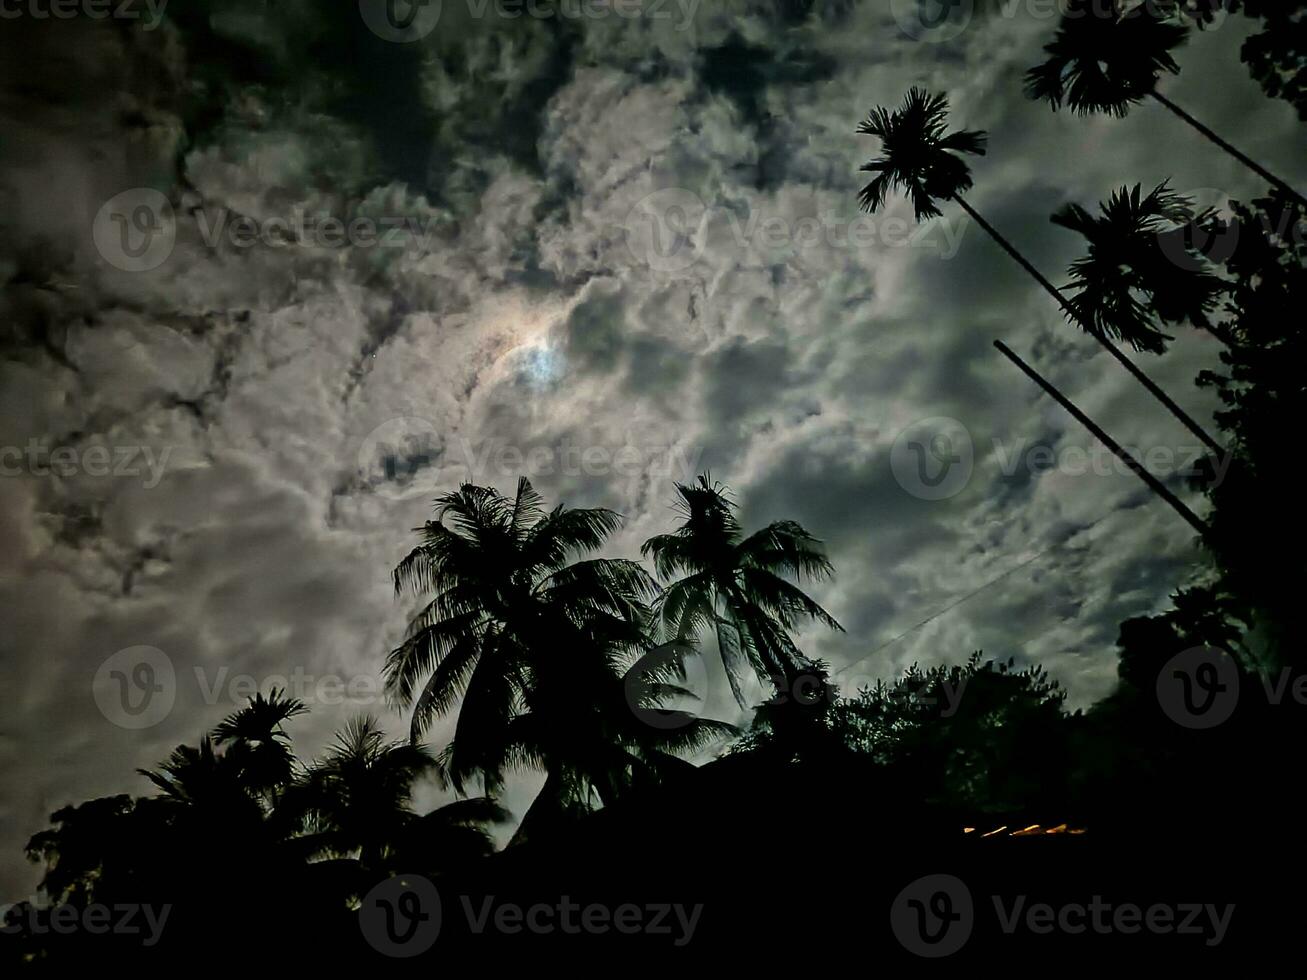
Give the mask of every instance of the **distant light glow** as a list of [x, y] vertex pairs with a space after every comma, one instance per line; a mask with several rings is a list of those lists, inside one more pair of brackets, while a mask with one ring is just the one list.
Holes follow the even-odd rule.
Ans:
[[561, 375], [563, 366], [563, 356], [546, 342], [525, 348], [522, 352], [522, 372], [530, 381], [543, 384], [552, 382]]

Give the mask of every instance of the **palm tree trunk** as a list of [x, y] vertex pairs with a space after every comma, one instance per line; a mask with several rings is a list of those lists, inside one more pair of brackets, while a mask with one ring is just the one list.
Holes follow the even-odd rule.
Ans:
[[1124, 463], [1130, 469], [1144, 481], [1150, 489], [1166, 502], [1202, 536], [1207, 534], [1207, 526], [1202, 520], [1151, 473], [1132, 457], [1101, 428], [1002, 342], [995, 340], [994, 345], [1051, 396], [1055, 399]]
[[1307, 209], [1307, 197], [1297, 191], [1284, 181], [1267, 170], [1245, 154], [1223, 139], [1207, 126], [1200, 122], [1171, 100], [1155, 90], [1150, 93], [1152, 97], [1212, 142], [1235, 158], [1272, 185], [1294, 199], [1303, 207]]
[[1080, 325], [1084, 331], [1093, 337], [1160, 402], [1187, 428], [1215, 453], [1221, 455], [1225, 450], [1190, 415], [1181, 408], [1110, 341], [1081, 321], [1062, 293], [960, 195], [955, 195], [951, 198], [957, 203], [1016, 261], [1056, 300], [1062, 310]]

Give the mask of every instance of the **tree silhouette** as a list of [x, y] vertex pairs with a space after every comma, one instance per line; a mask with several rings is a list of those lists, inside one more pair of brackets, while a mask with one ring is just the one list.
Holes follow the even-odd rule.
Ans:
[[1221, 449], [1213, 438], [1123, 354], [1103, 333], [1081, 320], [1072, 304], [1027, 258], [972, 207], [963, 195], [973, 184], [968, 165], [957, 153], [985, 154], [986, 134], [976, 131], [947, 132], [948, 99], [941, 94], [931, 95], [920, 87], [912, 87], [900, 108], [892, 111], [882, 106], [873, 110], [857, 131], [882, 140], [882, 156], [867, 163], [860, 170], [877, 174], [859, 193], [861, 208], [872, 214], [882, 207], [890, 190], [901, 188], [909, 192], [918, 219], [940, 215], [938, 200], [953, 200], [1047, 291], [1067, 314], [1092, 336], [1181, 422], [1215, 452]]
[[226, 755], [231, 763], [239, 766], [242, 780], [258, 793], [267, 795], [269, 804], [273, 803], [277, 792], [291, 781], [294, 775], [295, 760], [289, 735], [282, 726], [291, 719], [307, 712], [307, 708], [300, 700], [286, 698], [282, 690], [274, 688], [266, 697], [259, 691], [247, 705], [223, 719], [212, 732], [215, 745], [226, 746]]
[[1245, 40], [1241, 52], [1242, 59], [1268, 96], [1282, 98], [1295, 107], [1300, 120], [1307, 121], [1307, 15], [1307, 2], [1303, 0], [1227, 0], [1232, 10], [1242, 10], [1247, 16], [1262, 19], [1263, 30]]
[[671, 661], [646, 655], [631, 665], [623, 676], [613, 672], [591, 684], [570, 683], [559, 674], [528, 695], [526, 709], [513, 716], [505, 728], [506, 757], [515, 765], [532, 767], [547, 772], [546, 784], [525, 815], [514, 842], [521, 842], [570, 822], [592, 809], [593, 798], [608, 806], [634, 790], [657, 785], [682, 773], [689, 764], [679, 756], [708, 748], [738, 734], [733, 726], [679, 709], [662, 707], [667, 698], [687, 699], [697, 696], [677, 685]]
[[467, 484], [436, 499], [436, 519], [417, 529], [421, 542], [393, 571], [396, 592], [435, 593], [410, 622], [406, 638], [385, 660], [387, 692], [399, 706], [412, 709], [412, 738], [418, 740], [434, 718], [447, 714], [461, 698], [454, 738], [445, 765], [456, 788], [476, 773], [495, 787], [509, 758], [504, 733], [533, 690], [551, 682], [551, 673], [574, 685], [590, 685], [611, 674], [613, 657], [643, 650], [645, 601], [656, 593], [656, 585], [637, 563], [614, 559], [573, 560], [596, 550], [621, 521], [611, 510], [557, 508], [546, 513], [541, 497], [524, 477], [512, 500], [491, 489]]
[[[1063, 711], [1066, 691], [1037, 665], [1017, 670], [1013, 661], [984, 660], [978, 651], [962, 665], [941, 665], [924, 670], [914, 664], [892, 683], [878, 682], [851, 697], [832, 699], [816, 731], [806, 733], [803, 744], [811, 758], [823, 755], [849, 768], [868, 763], [895, 776], [899, 787], [915, 801], [928, 801], [975, 817], [1012, 810], [1068, 816], [1070, 737], [1075, 719]], [[748, 733], [731, 749], [733, 754], [787, 750], [794, 742], [773, 714], [760, 713]]]
[[287, 802], [302, 820], [307, 832], [297, 842], [305, 856], [313, 858], [355, 859], [363, 872], [399, 872], [410, 866], [436, 871], [453, 858], [480, 857], [493, 851], [493, 841], [483, 824], [507, 821], [509, 814], [487, 797], [460, 800], [421, 816], [413, 808], [414, 790], [422, 780], [436, 775], [437, 762], [425, 747], [389, 740], [374, 717], [355, 718], [340, 732], [322, 760], [310, 767], [302, 782], [292, 790]]
[[1126, 12], [1097, 0], [1071, 0], [1053, 41], [1044, 48], [1048, 58], [1026, 74], [1026, 90], [1029, 98], [1047, 101], [1056, 112], [1064, 103], [1080, 115], [1105, 114], [1123, 118], [1132, 106], [1151, 97], [1275, 187], [1306, 205], [1307, 200], [1289, 185], [1215, 133], [1157, 90], [1157, 81], [1162, 73], [1178, 74], [1179, 66], [1171, 52], [1185, 41], [1189, 31], [1183, 24], [1161, 17], [1147, 3]]
[[1083, 235], [1089, 245], [1088, 254], [1072, 263], [1070, 288], [1076, 291], [1070, 300], [1078, 322], [1089, 324], [1102, 334], [1128, 343], [1136, 350], [1162, 354], [1171, 338], [1156, 327], [1157, 319], [1167, 323], [1190, 323], [1211, 330], [1210, 314], [1215, 310], [1225, 283], [1207, 270], [1201, 255], [1184, 247], [1183, 237], [1190, 226], [1210, 220], [1211, 214], [1195, 215], [1190, 200], [1170, 191], [1164, 182], [1144, 197], [1140, 184], [1119, 190], [1101, 205], [1097, 217], [1075, 203], [1066, 205], [1052, 217], [1053, 223]]
[[842, 627], [822, 607], [786, 578], [821, 580], [834, 572], [820, 542], [794, 521], [777, 521], [745, 537], [736, 515], [736, 505], [725, 487], [703, 474], [695, 485], [677, 485], [677, 508], [684, 521], [676, 531], [651, 538], [642, 545], [642, 553], [653, 558], [658, 577], [669, 582], [656, 604], [657, 632], [663, 641], [696, 644], [705, 631], [713, 631], [736, 702], [745, 704], [739, 677], [747, 666], [763, 681], [782, 689], [812, 665], [793, 642], [789, 632], [808, 619], [842, 632]]
[[[1216, 421], [1229, 434], [1232, 458], [1222, 474], [1219, 458], [1210, 461], [1211, 471], [1202, 482], [1213, 505], [1209, 546], [1220, 574], [1221, 589], [1252, 608], [1261, 659], [1297, 666], [1302, 663], [1304, 635], [1295, 583], [1301, 581], [1306, 542], [1300, 525], [1288, 517], [1297, 511], [1299, 496], [1298, 421], [1307, 410], [1307, 393], [1299, 369], [1307, 352], [1307, 332], [1302, 329], [1301, 298], [1307, 294], [1307, 220], [1294, 201], [1272, 197], [1234, 206], [1232, 217], [1216, 233], [1235, 245], [1221, 265], [1231, 284], [1218, 329], [1235, 341], [1222, 355], [1220, 368], [1200, 374], [1199, 385], [1210, 387], [1222, 402]], [[1267, 562], [1265, 548], [1274, 540], [1277, 559]]]
[[[389, 655], [386, 665], [387, 690], [400, 705], [413, 707], [412, 739], [418, 739], [434, 717], [451, 712], [461, 695], [454, 737], [439, 755], [441, 771], [459, 792], [476, 775], [492, 790], [499, 788], [506, 769], [533, 766], [546, 771], [546, 784], [522, 823], [537, 826], [588, 810], [594, 794], [606, 801], [668, 766], [670, 754], [698, 748], [732, 731], [727, 725], [686, 716], [662, 728], [641, 724], [626, 694], [625, 672], [649, 650], [647, 600], [657, 593], [657, 585], [637, 562], [614, 559], [573, 560], [597, 549], [621, 521], [617, 514], [604, 509], [544, 509], [542, 499], [524, 478], [512, 500], [489, 488], [466, 485], [437, 499], [437, 520], [418, 530], [423, 542], [394, 570], [395, 589], [437, 593], [410, 623], [405, 641]], [[656, 690], [645, 684], [645, 698], [681, 693], [668, 685]]]
[[[425, 748], [388, 740], [373, 718], [350, 722], [319, 762], [307, 768], [290, 755], [277, 785], [251, 781], [250, 774], [269, 772], [263, 761], [251, 768], [251, 755], [241, 744], [270, 744], [260, 732], [287, 751], [289, 739], [275, 718], [301, 714], [303, 706], [275, 691], [232, 714], [196, 746], [180, 746], [155, 770], [143, 772], [161, 792], [153, 797], [114, 796], [64, 808], [51, 815], [52, 828], [33, 836], [26, 847], [28, 858], [45, 866], [40, 888], [50, 903], [74, 905], [167, 904], [176, 909], [167, 932], [175, 950], [187, 950], [211, 931], [216, 917], [280, 929], [330, 925], [379, 880], [399, 871], [442, 873], [489, 855], [495, 846], [486, 826], [508, 820], [509, 814], [489, 798], [461, 799], [421, 815], [413, 807], [418, 782], [435, 774], [437, 765]], [[94, 959], [103, 949], [84, 937], [53, 939], [46, 932], [22, 937], [38, 955]], [[129, 952], [140, 953], [139, 941], [123, 940]], [[219, 731], [224, 745], [214, 748]]]

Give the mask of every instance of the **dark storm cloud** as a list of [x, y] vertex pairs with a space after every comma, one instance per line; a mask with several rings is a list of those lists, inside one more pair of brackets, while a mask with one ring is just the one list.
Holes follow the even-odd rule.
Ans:
[[[19, 895], [34, 881], [17, 850], [54, 807], [99, 793], [146, 790], [130, 776], [238, 705], [240, 676], [263, 684], [294, 671], [360, 682], [353, 698], [317, 700], [293, 732], [309, 754], [353, 711], [370, 710], [403, 727], [368, 690], [409, 609], [391, 597], [387, 575], [437, 491], [470, 477], [508, 489], [524, 471], [551, 500], [612, 506], [628, 519], [611, 551], [629, 555], [672, 520], [673, 483], [707, 467], [737, 490], [747, 524], [794, 517], [828, 542], [839, 576], [813, 589], [849, 630], [803, 640], [851, 679], [887, 677], [909, 662], [956, 661], [975, 649], [1044, 662], [1081, 703], [1111, 689], [1116, 623], [1155, 608], [1193, 569], [1189, 531], [1124, 473], [1082, 474], [1021, 464], [1032, 446], [1064, 454], [1093, 442], [989, 347], [1003, 337], [1128, 445], [1182, 448], [1187, 436], [1086, 340], [985, 236], [953, 212], [915, 239], [909, 207], [896, 201], [855, 239], [857, 168], [877, 147], [852, 131], [873, 103], [895, 103], [914, 81], [951, 91], [956, 125], [993, 131], [971, 200], [1056, 280], [1078, 244], [1046, 219], [1065, 200], [1090, 204], [1121, 183], [1175, 177], [1175, 187], [1247, 195], [1257, 186], [1176, 122], [1145, 106], [1123, 121], [1076, 120], [1024, 101], [1018, 82], [1054, 25], [1024, 11], [980, 18], [942, 44], [910, 39], [898, 4], [729, 0], [680, 6], [688, 20], [473, 17], [469, 4], [446, 1], [438, 28], [415, 44], [388, 44], [363, 27], [355, 6], [300, 2], [171, 4], [158, 30], [88, 21], [1, 24], [0, 267], [3, 289], [0, 446], [94, 447], [169, 452], [160, 478], [25, 473], [0, 479], [0, 595], [7, 626], [0, 650], [18, 683], [0, 731], [0, 884]], [[1265, 102], [1238, 62], [1239, 22], [1195, 39], [1166, 89], [1290, 178], [1304, 176], [1290, 109]], [[173, 713], [144, 731], [111, 725], [91, 695], [95, 672], [115, 650], [145, 644], [165, 652], [179, 676]], [[156, 270], [125, 273], [96, 252], [90, 231], [101, 205], [131, 187], [164, 191], [177, 215], [174, 250]], [[975, 449], [972, 477], [947, 500], [916, 497], [894, 473], [893, 444], [916, 421], [956, 418]], [[204, 234], [219, 218], [267, 228], [297, 213], [413, 222], [397, 247], [242, 244]], [[630, 232], [641, 205], [669, 193], [695, 210], [686, 253], [663, 256]], [[1176, 349], [1144, 367], [1188, 409], [1208, 415], [1211, 403], [1191, 382], [1215, 352], [1183, 330]], [[508, 803], [520, 813], [533, 785], [525, 779]]]

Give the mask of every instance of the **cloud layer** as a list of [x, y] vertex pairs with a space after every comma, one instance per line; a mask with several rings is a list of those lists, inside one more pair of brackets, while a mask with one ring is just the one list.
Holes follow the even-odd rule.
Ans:
[[[871, 222], [856, 213], [857, 167], [877, 149], [853, 130], [872, 104], [897, 102], [913, 82], [950, 92], [956, 125], [991, 130], [991, 154], [975, 162], [974, 203], [1055, 279], [1079, 247], [1046, 216], [1066, 200], [1091, 204], [1122, 183], [1163, 179], [1213, 200], [1259, 192], [1245, 172], [1155, 106], [1122, 120], [1076, 120], [1022, 100], [1019, 80], [1055, 26], [1038, 5], [1002, 4], [945, 36], [913, 37], [914, 4], [881, 0], [562, 5], [587, 14], [445, 0], [435, 26], [411, 44], [380, 39], [354, 6], [294, 2], [170, 6], [154, 31], [137, 22], [21, 17], [0, 24], [2, 362], [0, 376], [2, 654], [16, 680], [0, 729], [0, 898], [25, 896], [35, 881], [19, 850], [57, 805], [146, 786], [132, 774], [236, 708], [246, 685], [288, 680], [315, 710], [293, 728], [301, 752], [314, 753], [349, 714], [367, 709], [404, 728], [375, 698], [380, 662], [406, 621], [387, 579], [436, 490], [469, 478], [508, 489], [525, 472], [551, 501], [615, 507], [628, 518], [610, 553], [628, 555], [672, 522], [672, 484], [706, 468], [736, 489], [748, 525], [794, 517], [828, 543], [839, 577], [812, 590], [849, 632], [803, 637], [851, 685], [971, 653], [1040, 661], [1084, 704], [1112, 688], [1116, 623], [1158, 607], [1195, 569], [1190, 530], [1126, 473], [1077, 462], [1094, 441], [990, 347], [1003, 338], [1127, 445], [1159, 450], [1158, 465], [1179, 470], [1194, 440], [1061, 316], [1034, 284], [956, 211], [919, 231], [901, 200]], [[1290, 180], [1305, 176], [1291, 108], [1266, 101], [1237, 60], [1244, 25], [1234, 19], [1193, 39], [1167, 92]], [[160, 650], [177, 676], [174, 708], [149, 728], [115, 725], [101, 708], [107, 657], [137, 645]], [[944, 499], [925, 499], [893, 448], [924, 419], [955, 419], [970, 446], [971, 475]], [[1216, 361], [1212, 344], [1189, 332], [1145, 369], [1186, 408], [1207, 419], [1213, 407], [1191, 379]], [[524, 779], [509, 802], [521, 812], [533, 783]], [[1029, 465], [1038, 446], [1057, 466]]]

